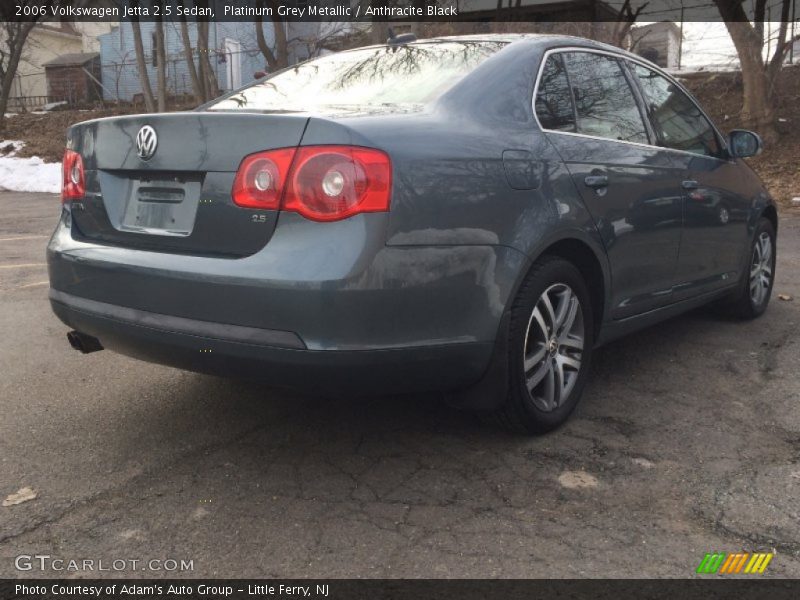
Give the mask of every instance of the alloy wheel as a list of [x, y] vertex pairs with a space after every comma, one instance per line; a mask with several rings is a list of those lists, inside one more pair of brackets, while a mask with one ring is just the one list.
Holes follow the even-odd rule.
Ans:
[[528, 323], [524, 347], [524, 365], [526, 386], [531, 399], [537, 408], [546, 412], [553, 411], [565, 402], [574, 387], [579, 375], [584, 345], [584, 324], [582, 307], [576, 293], [567, 284], [557, 283], [547, 288], [537, 300]]
[[769, 293], [772, 275], [772, 266], [773, 254], [772, 241], [770, 235], [766, 232], [762, 232], [755, 243], [750, 271], [750, 296], [752, 301], [755, 306], [761, 306]]

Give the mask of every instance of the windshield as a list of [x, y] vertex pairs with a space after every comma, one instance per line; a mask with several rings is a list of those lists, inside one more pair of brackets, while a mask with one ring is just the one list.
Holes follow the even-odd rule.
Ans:
[[421, 105], [436, 99], [488, 57], [502, 48], [506, 42], [470, 41], [451, 41], [368, 48], [328, 55], [290, 68], [237, 92], [211, 106], [208, 110], [260, 110], [311, 111], [328, 107], [398, 105]]

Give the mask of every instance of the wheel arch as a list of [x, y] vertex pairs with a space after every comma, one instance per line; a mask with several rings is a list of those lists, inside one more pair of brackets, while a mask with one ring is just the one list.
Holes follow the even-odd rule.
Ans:
[[604, 319], [610, 284], [610, 274], [605, 264], [605, 255], [601, 258], [591, 245], [584, 240], [577, 237], [569, 236], [553, 241], [548, 245], [540, 250], [533, 262], [544, 256], [557, 256], [570, 262], [579, 270], [585, 281], [590, 294], [592, 312], [594, 317], [594, 340], [598, 340], [601, 327]]
[[578, 231], [566, 231], [560, 235], [549, 239], [538, 246], [536, 251], [530, 254], [526, 266], [522, 269], [509, 297], [509, 302], [503, 314], [489, 367], [481, 380], [470, 388], [448, 396], [448, 401], [454, 406], [475, 410], [488, 411], [495, 410], [498, 406], [499, 398], [505, 398], [508, 388], [508, 329], [510, 317], [509, 307], [536, 261], [545, 256], [558, 256], [574, 264], [585, 278], [591, 297], [594, 326], [594, 340], [598, 340], [605, 314], [610, 288], [610, 273], [604, 251], [593, 242], [588, 234]]
[[769, 203], [761, 212], [759, 217], [764, 217], [768, 219], [772, 224], [776, 233], [777, 233], [778, 229], [778, 214], [775, 205]]

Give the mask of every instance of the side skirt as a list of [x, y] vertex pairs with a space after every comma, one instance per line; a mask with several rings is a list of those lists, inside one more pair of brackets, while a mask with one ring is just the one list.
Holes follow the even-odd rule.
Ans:
[[671, 318], [724, 297], [739, 288], [740, 282], [737, 282], [724, 288], [707, 293], [637, 315], [614, 321], [604, 323], [594, 347], [601, 346], [609, 342], [639, 330], [646, 328], [664, 320]]

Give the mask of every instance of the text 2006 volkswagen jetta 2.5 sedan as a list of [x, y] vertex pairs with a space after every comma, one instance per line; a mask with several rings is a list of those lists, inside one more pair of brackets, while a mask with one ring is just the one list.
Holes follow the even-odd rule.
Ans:
[[587, 379], [593, 349], [610, 339], [713, 300], [748, 319], [765, 311], [774, 279], [777, 214], [771, 198], [743, 159], [760, 151], [759, 137], [741, 129], [722, 136], [690, 95], [675, 80], [647, 61], [609, 46], [570, 37], [488, 35], [389, 44], [339, 53], [286, 69], [191, 112], [120, 117], [88, 121], [69, 128], [63, 170], [63, 212], [47, 251], [53, 311], [71, 328], [70, 343], [85, 353], [105, 347], [141, 359], [198, 371], [263, 379], [267, 384], [335, 393], [394, 393], [442, 389], [460, 406], [481, 410], [517, 431], [542, 432], [561, 424], [575, 408]]

